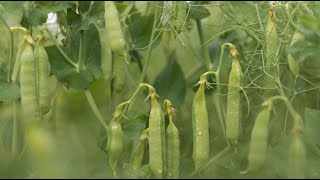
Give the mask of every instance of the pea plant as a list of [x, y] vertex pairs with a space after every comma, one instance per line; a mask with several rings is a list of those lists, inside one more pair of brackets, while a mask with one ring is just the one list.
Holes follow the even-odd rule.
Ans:
[[241, 2], [193, 1], [0, 1], [0, 178], [7, 178], [228, 178], [319, 178], [320, 158], [320, 60], [320, 2], [254, 1]]

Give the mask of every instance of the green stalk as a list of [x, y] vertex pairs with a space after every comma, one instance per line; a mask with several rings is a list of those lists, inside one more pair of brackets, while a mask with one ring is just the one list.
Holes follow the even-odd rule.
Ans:
[[85, 94], [89, 104], [93, 112], [103, 127], [106, 129], [106, 130], [108, 134], [108, 126], [104, 120], [104, 119], [97, 106], [96, 103], [95, 103], [91, 93], [89, 89], [87, 89], [86, 91], [85, 89]]
[[[210, 60], [207, 49], [207, 46], [205, 46], [199, 50], [201, 50], [201, 55], [205, 56], [204, 57], [204, 59], [207, 69], [207, 70], [211, 70], [213, 67], [213, 65]], [[198, 31], [199, 39], [200, 39], [200, 43], [201, 45], [204, 44], [203, 33], [201, 24], [201, 20], [196, 20], [196, 23]]]
[[[139, 82], [142, 83], [144, 80], [146, 74], [146, 70], [150, 60], [151, 59], [152, 45], [150, 45], [148, 48], [147, 54], [147, 58], [145, 62], [144, 63], [142, 72], [140, 78]], [[156, 7], [154, 20], [153, 27], [150, 39], [150, 41], [148, 42], [152, 43], [153, 40], [155, 35], [156, 23], [159, 15], [158, 8], [157, 9]]]

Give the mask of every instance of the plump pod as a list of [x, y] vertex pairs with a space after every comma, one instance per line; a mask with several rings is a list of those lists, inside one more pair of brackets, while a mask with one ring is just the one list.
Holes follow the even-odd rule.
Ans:
[[105, 18], [106, 30], [109, 36], [109, 38], [111, 41], [111, 48], [113, 52], [119, 55], [125, 55], [125, 41], [123, 35], [119, 18], [119, 14], [117, 9], [113, 1], [105, 1], [104, 6], [105, 4], [105, 12], [104, 16]]
[[172, 121], [172, 120], [173, 119], [169, 120], [169, 124], [166, 130], [167, 146], [167, 178], [179, 178], [180, 158], [180, 145], [179, 134], [178, 130]]
[[[288, 54], [288, 64], [291, 71], [296, 77], [298, 77], [300, 69], [299, 66], [298, 62], [296, 61], [294, 57], [290, 54]], [[296, 31], [291, 40], [290, 46], [292, 46], [296, 41], [300, 40], [304, 40], [304, 36], [300, 31]]]
[[20, 78], [21, 94], [21, 101], [23, 109], [24, 114], [24, 118], [28, 120], [36, 120], [39, 118], [39, 114], [37, 100], [36, 78], [35, 60], [34, 53], [32, 47], [28, 42], [24, 42], [24, 49], [21, 56], [21, 74]]
[[306, 151], [305, 146], [298, 134], [295, 134], [293, 138], [292, 142], [289, 148], [288, 168], [287, 177], [289, 179], [305, 179], [306, 165]]
[[115, 117], [111, 120], [111, 121], [108, 128], [108, 133], [107, 150], [109, 158], [109, 163], [113, 171], [113, 173], [116, 177], [116, 173], [115, 170], [117, 166], [118, 161], [121, 155], [122, 151], [123, 144], [122, 143], [123, 133], [122, 128], [120, 122], [121, 117], [119, 116]]
[[149, 154], [150, 166], [152, 173], [155, 178], [163, 178], [165, 175], [165, 166], [166, 168], [165, 161], [166, 157], [165, 152], [165, 131], [164, 118], [162, 110], [160, 105], [156, 99], [156, 95], [151, 95], [151, 110], [149, 118]]
[[42, 115], [46, 114], [49, 112], [50, 108], [50, 101], [49, 88], [49, 84], [50, 66], [47, 53], [43, 46], [40, 44], [39, 44], [34, 53], [36, 57], [37, 61], [38, 84], [38, 89], [39, 105], [40, 111]]
[[233, 59], [231, 71], [229, 76], [229, 80], [227, 106], [226, 130], [226, 133], [227, 137], [232, 145], [235, 146], [237, 145], [239, 131], [240, 117], [240, 105], [241, 107], [240, 102], [241, 98], [240, 93], [241, 79], [242, 73], [240, 64], [238, 60], [237, 59]]
[[267, 107], [263, 107], [263, 108], [258, 115], [255, 121], [255, 122], [251, 135], [251, 136], [248, 159], [248, 164], [247, 171], [255, 171], [259, 169], [264, 163], [266, 156], [267, 149], [268, 135], [268, 126], [271, 113], [271, 107], [270, 109], [268, 105]]
[[193, 101], [192, 108], [192, 116], [193, 138], [193, 152], [192, 157], [194, 161], [196, 171], [203, 165], [206, 163], [209, 157], [209, 135], [208, 114], [206, 106], [205, 93], [205, 83], [201, 83], [199, 88], [197, 92]]
[[[274, 79], [276, 74], [277, 53], [278, 45], [278, 39], [275, 22], [274, 23], [275, 16], [274, 18], [273, 12], [270, 11], [268, 16], [268, 20], [265, 31], [265, 53], [264, 68], [266, 73], [264, 74], [264, 78], [262, 86], [265, 88], [276, 88], [276, 83]], [[275, 90], [270, 89], [267, 89], [263, 90], [263, 98], [266, 99], [270, 97], [274, 94]]]

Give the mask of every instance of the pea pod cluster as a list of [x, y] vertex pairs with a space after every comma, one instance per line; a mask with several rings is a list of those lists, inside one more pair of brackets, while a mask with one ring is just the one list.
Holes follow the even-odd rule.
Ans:
[[173, 179], [179, 178], [180, 158], [180, 147], [179, 132], [177, 128], [174, 124], [173, 122], [173, 118], [172, 118], [174, 110], [170, 101], [167, 100], [167, 111], [169, 119], [169, 125], [168, 125], [166, 130], [167, 158], [167, 178], [175, 178]]
[[105, 11], [104, 13], [106, 28], [106, 30], [109, 36], [109, 38], [111, 41], [111, 48], [113, 52], [117, 54], [122, 56], [126, 56], [125, 47], [125, 42], [120, 22], [118, 10], [113, 1], [105, 1], [104, 6]]
[[24, 41], [23, 46], [23, 50], [21, 56], [21, 74], [20, 78], [21, 94], [21, 101], [23, 109], [25, 116], [28, 120], [37, 120], [39, 117], [39, 112], [37, 98], [37, 93], [36, 72], [36, 68], [34, 52], [32, 47], [30, 43], [26, 41]]
[[[268, 19], [267, 24], [265, 30], [265, 55], [264, 66], [265, 72], [262, 87], [267, 88], [276, 88], [276, 82], [274, 78], [276, 77], [276, 68], [277, 58], [278, 44], [279, 46], [277, 31], [275, 21], [274, 13], [270, 10], [268, 15]], [[272, 89], [264, 89], [263, 92], [263, 98], [266, 99], [270, 97], [274, 94], [274, 90]]]
[[[299, 74], [300, 69], [299, 66], [299, 65], [296, 59], [290, 54], [288, 54], [288, 64], [291, 71], [297, 78]], [[304, 40], [304, 36], [300, 31], [296, 31], [298, 32], [295, 32], [291, 40], [290, 46], [293, 46], [294, 43], [300, 40]]]
[[268, 127], [271, 114], [271, 105], [266, 105], [268, 106], [264, 106], [257, 116], [253, 129], [251, 133], [250, 145], [249, 149], [248, 162], [247, 170], [245, 172], [251, 171], [255, 171], [262, 167], [266, 158], [268, 139]]
[[36, 48], [34, 52], [37, 64], [37, 85], [39, 101], [39, 106], [41, 114], [43, 115], [48, 113], [50, 109], [50, 103], [49, 84], [50, 66], [47, 53], [45, 49], [44, 48], [42, 43], [38, 43]]
[[241, 67], [239, 61], [235, 58], [233, 58], [231, 71], [229, 76], [228, 89], [227, 109], [226, 128], [226, 135], [232, 145], [235, 146], [237, 145], [239, 132], [240, 121], [241, 113], [241, 96], [240, 91], [242, 75]]
[[117, 164], [122, 152], [123, 144], [122, 145], [123, 133], [122, 128], [120, 123], [121, 117], [121, 115], [119, 114], [115, 114], [108, 127], [108, 138], [106, 150], [107, 150], [109, 158], [109, 163], [113, 171], [114, 176], [116, 176], [116, 171]]
[[208, 114], [206, 106], [205, 93], [205, 81], [202, 81], [198, 84], [200, 84], [199, 88], [194, 98], [192, 106], [192, 117], [193, 139], [193, 152], [192, 157], [194, 161], [196, 171], [202, 166], [206, 163], [209, 157], [209, 131]]
[[145, 129], [140, 137], [140, 140], [135, 150], [134, 155], [132, 162], [133, 166], [133, 170], [134, 170], [136, 174], [138, 174], [140, 169], [142, 165], [143, 155], [144, 157], [145, 148], [148, 136], [149, 130], [150, 129]]
[[307, 165], [306, 158], [306, 150], [301, 138], [298, 133], [297, 133], [293, 135], [293, 137], [289, 150], [287, 176], [287, 178], [293, 179], [298, 178], [298, 179], [302, 179], [306, 178], [306, 163]]
[[165, 129], [165, 125], [164, 116], [161, 107], [156, 98], [158, 96], [154, 93], [150, 95], [151, 103], [151, 109], [149, 119], [149, 153], [150, 167], [152, 174], [155, 178], [161, 178], [165, 177], [166, 159]]

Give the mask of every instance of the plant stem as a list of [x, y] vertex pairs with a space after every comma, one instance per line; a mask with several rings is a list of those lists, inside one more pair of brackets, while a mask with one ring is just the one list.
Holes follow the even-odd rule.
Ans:
[[91, 93], [89, 89], [87, 89], [86, 91], [85, 89], [85, 94], [89, 104], [92, 110], [99, 121], [106, 130], [108, 134], [108, 126], [104, 120], [103, 117], [95, 103]]
[[295, 111], [292, 105], [289, 101], [285, 96], [274, 96], [270, 98], [269, 97], [268, 102], [269, 100], [271, 105], [274, 101], [275, 100], [280, 100], [284, 101], [285, 104], [290, 113], [293, 118], [294, 122], [294, 125], [298, 125], [303, 122], [301, 122], [301, 118], [299, 114]]
[[80, 33], [80, 39], [79, 54], [77, 68], [77, 72], [79, 72], [83, 69], [85, 54], [85, 39], [84, 30], [81, 30]]
[[20, 59], [23, 49], [22, 50], [23, 46], [21, 43], [18, 47], [18, 49], [15, 62], [12, 74], [11, 79], [13, 83], [16, 83], [16, 79], [17, 80], [21, 65], [21, 57]]
[[218, 159], [222, 157], [224, 155], [229, 151], [231, 146], [228, 145], [227, 147], [211, 158], [210, 159], [208, 162], [201, 167], [200, 167], [198, 171], [195, 171], [188, 176], [188, 177], [192, 177], [196, 175], [196, 174], [200, 172], [207, 167], [213, 163]]
[[200, 41], [201, 47], [200, 52], [201, 50], [201, 55], [204, 56], [205, 63], [204, 61], [205, 65], [206, 63], [207, 70], [211, 70], [213, 67], [213, 65], [210, 60], [208, 54], [208, 50], [207, 46], [202, 47], [204, 46], [201, 45], [205, 43], [203, 37], [203, 33], [201, 24], [201, 20], [196, 20], [197, 30], [198, 28], [198, 33]]
[[138, 87], [134, 93], [129, 100], [119, 104], [120, 105], [117, 105], [116, 109], [120, 109], [123, 105], [127, 105], [126, 106], [123, 112], [121, 113], [124, 114], [129, 110], [131, 109], [133, 103], [132, 103], [140, 90], [143, 87], [147, 87], [149, 90], [149, 96], [151, 93], [155, 93], [155, 88], [150, 85], [146, 83], [140, 83]]
[[18, 147], [18, 134], [19, 130], [17, 117], [17, 102], [15, 99], [13, 102], [13, 109], [14, 113], [13, 122], [13, 128], [12, 145], [12, 156], [13, 160], [17, 155]]
[[[144, 80], [146, 74], [146, 70], [150, 60], [151, 59], [152, 45], [150, 45], [148, 48], [146, 61], [144, 63], [142, 72], [140, 78], [139, 82], [142, 83]], [[156, 8], [155, 13], [153, 27], [150, 39], [150, 41], [148, 42], [152, 43], [153, 40], [155, 35], [156, 28], [156, 24], [159, 14], [158, 8]]]

